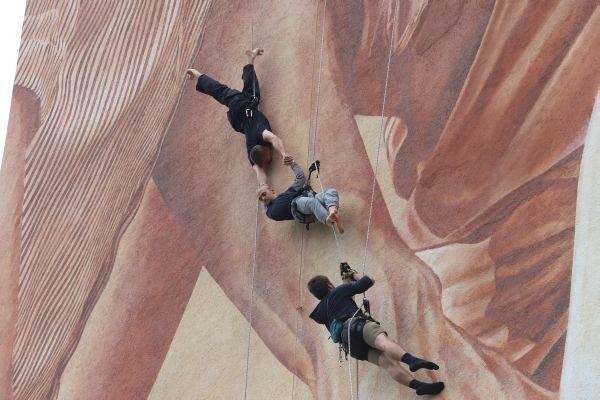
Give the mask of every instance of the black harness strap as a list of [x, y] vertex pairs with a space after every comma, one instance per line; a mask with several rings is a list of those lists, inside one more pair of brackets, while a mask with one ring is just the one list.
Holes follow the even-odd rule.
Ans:
[[315, 217], [311, 214], [305, 214], [298, 211], [296, 204], [296, 200], [301, 197], [313, 197], [317, 194], [312, 188], [310, 184], [311, 175], [315, 171], [317, 171], [317, 177], [318, 177], [320, 165], [320, 161], [316, 159], [309, 168], [309, 175], [307, 179], [307, 182], [303, 188], [299, 191], [297, 196], [293, 199], [291, 205], [295, 216], [299, 217], [298, 222], [304, 224], [307, 230], [309, 230], [309, 225], [315, 222]]

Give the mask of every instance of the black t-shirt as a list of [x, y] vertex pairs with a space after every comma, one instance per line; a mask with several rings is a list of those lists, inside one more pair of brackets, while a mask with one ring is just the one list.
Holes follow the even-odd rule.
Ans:
[[269, 204], [266, 208], [266, 215], [271, 219], [276, 221], [293, 220], [294, 218], [291, 211], [291, 204], [294, 198], [298, 196], [299, 193], [297, 189], [291, 187], [284, 192], [280, 194], [273, 200]]
[[302, 170], [294, 160], [290, 166], [295, 175], [294, 181], [286, 191], [280, 194], [266, 206], [266, 214], [269, 218], [277, 221], [292, 220], [294, 219], [291, 209], [291, 205], [294, 198], [300, 194], [306, 181], [305, 175]]
[[373, 281], [367, 276], [363, 276], [361, 279], [355, 282], [339, 285], [320, 301], [310, 315], [310, 318], [320, 324], [325, 324], [328, 330], [330, 322], [334, 319], [342, 321], [352, 317], [359, 308], [351, 297], [357, 294], [363, 293], [373, 285]]
[[272, 146], [271, 143], [264, 140], [262, 134], [265, 129], [271, 131], [271, 128], [269, 122], [263, 113], [255, 109], [252, 112], [252, 117], [246, 117], [242, 120], [241, 127], [245, 136], [248, 158], [252, 166], [254, 164], [250, 158], [250, 152], [254, 146], [259, 145], [268, 147]]
[[[229, 105], [229, 109], [227, 113], [228, 119], [231, 125], [234, 130], [245, 135], [248, 159], [251, 165], [255, 165], [250, 158], [250, 152], [254, 146], [259, 145], [271, 147], [271, 143], [264, 140], [262, 134], [265, 129], [272, 131], [268, 120], [264, 114], [258, 110], [258, 104], [250, 99], [252, 98], [243, 93], [239, 93], [234, 98]], [[247, 115], [247, 110], [251, 110], [251, 116]]]

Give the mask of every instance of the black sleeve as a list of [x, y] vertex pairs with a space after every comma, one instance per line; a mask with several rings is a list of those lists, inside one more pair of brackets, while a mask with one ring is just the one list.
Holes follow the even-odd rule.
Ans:
[[248, 64], [243, 67], [242, 77], [243, 83], [243, 92], [250, 96], [255, 96], [257, 100], [260, 100], [260, 90], [259, 86], [258, 81], [254, 67], [252, 64]]
[[373, 284], [371, 278], [365, 275], [358, 281], [346, 284], [343, 284], [337, 287], [338, 291], [345, 295], [352, 296], [357, 294], [362, 293], [369, 289]]
[[301, 190], [304, 186], [306, 182], [306, 178], [304, 173], [301, 167], [300, 167], [294, 160], [290, 166], [295, 175], [295, 179], [292, 184], [288, 189], [288, 191], [293, 191], [297, 192]]

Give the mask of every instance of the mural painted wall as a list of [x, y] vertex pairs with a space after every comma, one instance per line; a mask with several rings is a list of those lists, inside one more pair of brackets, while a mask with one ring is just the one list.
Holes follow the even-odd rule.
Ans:
[[[342, 399], [357, 396], [370, 399], [413, 398], [414, 392], [398, 385], [381, 370], [364, 363], [338, 366], [338, 355], [325, 330], [307, 318], [316, 303], [304, 285], [316, 273], [337, 277], [339, 261], [345, 261], [377, 280], [369, 292], [374, 314], [406, 349], [440, 363], [436, 374], [417, 373], [424, 380], [439, 378], [448, 384], [440, 399], [558, 399], [569, 316], [581, 160], [600, 79], [600, 11], [596, 0], [506, 1], [493, 0], [451, 1], [135, 1], [29, 0], [27, 6], [0, 183], [0, 237], [0, 399]], [[230, 129], [224, 107], [194, 89], [183, 73], [191, 66], [239, 89], [245, 49], [257, 46], [266, 50], [256, 63], [263, 98], [260, 106], [289, 151], [305, 168], [314, 159], [322, 160], [322, 184], [339, 189], [346, 232], [337, 242], [329, 228], [268, 220], [255, 201], [255, 177], [247, 162], [243, 137]], [[269, 170], [270, 184], [283, 191], [294, 177], [276, 156]], [[577, 233], [583, 249], [588, 236]]]

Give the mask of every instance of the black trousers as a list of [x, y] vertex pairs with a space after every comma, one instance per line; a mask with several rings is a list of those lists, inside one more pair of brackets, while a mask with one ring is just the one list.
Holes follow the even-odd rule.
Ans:
[[260, 90], [253, 64], [248, 64], [243, 67], [242, 78], [244, 85], [242, 92], [227, 86], [206, 75], [201, 75], [198, 79], [196, 89], [201, 92], [211, 96], [220, 103], [228, 107], [227, 116], [232, 128], [236, 131], [245, 135], [248, 158], [251, 165], [255, 165], [250, 157], [250, 153], [253, 147], [257, 145], [270, 147], [272, 145], [265, 141], [262, 135], [264, 130], [271, 130], [268, 119], [258, 110], [258, 106], [260, 99]]
[[246, 106], [248, 102], [258, 104], [260, 100], [260, 90], [258, 80], [253, 65], [249, 64], [244, 66], [242, 72], [243, 88], [242, 92], [231, 88], [206, 75], [201, 75], [198, 80], [196, 87], [197, 90], [211, 96], [220, 103], [226, 106], [234, 112], [239, 111], [231, 109], [240, 106]]

